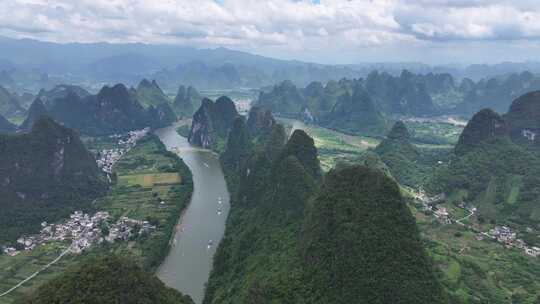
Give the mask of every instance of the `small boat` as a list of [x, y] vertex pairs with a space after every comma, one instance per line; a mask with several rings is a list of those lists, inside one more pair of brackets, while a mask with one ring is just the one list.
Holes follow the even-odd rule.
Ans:
[[207, 248], [210, 249], [213, 244], [213, 240], [209, 240], [208, 243]]
[[202, 164], [208, 168], [211, 167], [205, 162]]
[[217, 212], [218, 215], [221, 215], [222, 211], [221, 209], [218, 209]]

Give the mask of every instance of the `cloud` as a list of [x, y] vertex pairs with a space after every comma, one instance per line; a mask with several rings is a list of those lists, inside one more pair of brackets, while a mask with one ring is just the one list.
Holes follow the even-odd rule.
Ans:
[[336, 53], [341, 51], [354, 52], [370, 48], [393, 47], [399, 48], [405, 43], [411, 47], [435, 46], [442, 43], [481, 41], [526, 41], [540, 39], [540, 7], [535, 0], [319, 0], [196, 0], [12, 0], [0, 2], [0, 35], [30, 38], [59, 42], [133, 42], [182, 44], [200, 47], [228, 46], [233, 48], [263, 52], [270, 50], [301, 52], [329, 49]]

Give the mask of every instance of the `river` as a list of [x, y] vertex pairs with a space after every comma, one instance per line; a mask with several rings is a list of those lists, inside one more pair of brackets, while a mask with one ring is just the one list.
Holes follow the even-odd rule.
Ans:
[[229, 210], [229, 195], [221, 166], [217, 155], [210, 151], [192, 147], [185, 138], [177, 134], [175, 125], [154, 131], [169, 150], [176, 152], [184, 161], [193, 174], [194, 190], [191, 202], [183, 214], [176, 229], [169, 254], [157, 271], [158, 277], [167, 285], [191, 296], [196, 303], [201, 303], [204, 296], [204, 289], [210, 273], [215, 252], [224, 234], [226, 220]]

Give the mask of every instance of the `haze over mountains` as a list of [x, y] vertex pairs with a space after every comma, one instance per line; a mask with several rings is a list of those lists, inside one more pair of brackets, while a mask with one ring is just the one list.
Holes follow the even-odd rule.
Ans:
[[[314, 46], [339, 58], [321, 58], [319, 62], [346, 62], [350, 51], [365, 55], [372, 49], [383, 57], [388, 48], [402, 48], [403, 58], [421, 58], [406, 53], [434, 49], [425, 56], [451, 62], [444, 55], [491, 43], [515, 50], [517, 54], [486, 54], [486, 58], [525, 58], [536, 50], [540, 27], [533, 26], [540, 12], [534, 2], [472, 1], [317, 1], [313, 0], [223, 1], [79, 1], [0, 1], [0, 35], [67, 41], [109, 41], [100, 43], [58, 43], [0, 37], [0, 304], [34, 303], [339, 304], [540, 304], [540, 62], [485, 64], [428, 64], [412, 62], [325, 64], [266, 57], [238, 50], [254, 50], [277, 56], [287, 51], [313, 59]], [[478, 58], [471, 55], [460, 62], [472, 62]], [[35, 11], [36, 17], [21, 25]]]
[[296, 61], [281, 60], [223, 48], [203, 49], [182, 46], [141, 44], [116, 44], [102, 43], [82, 44], [78, 43], [60, 44], [27, 39], [20, 40], [3, 37], [0, 41], [0, 85], [22, 92], [29, 89], [52, 88], [55, 84], [67, 83], [91, 85], [95, 83], [123, 82], [127, 85], [135, 85], [143, 78], [155, 79], [168, 91], [176, 91], [178, 83], [195, 86], [200, 89], [254, 88], [270, 85], [286, 80], [292, 80], [296, 85], [305, 86], [313, 81], [326, 82], [333, 79], [366, 77], [373, 70], [385, 71], [397, 76], [404, 69], [417, 73], [449, 73], [458, 79], [469, 78], [475, 80], [525, 71], [540, 72], [540, 63], [533, 62], [486, 65], [478, 64], [463, 67], [459, 65], [431, 66], [419, 63], [371, 63], [340, 65], [327, 65]]

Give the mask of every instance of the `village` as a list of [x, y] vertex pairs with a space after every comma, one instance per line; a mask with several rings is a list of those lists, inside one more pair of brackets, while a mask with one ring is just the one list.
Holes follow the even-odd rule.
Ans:
[[[477, 212], [477, 208], [475, 206], [462, 202], [457, 206], [460, 208], [468, 212], [468, 215], [460, 219], [453, 219], [447, 209], [448, 208], [436, 206], [437, 204], [445, 200], [446, 196], [442, 194], [432, 197], [427, 196], [425, 192], [421, 188], [414, 196], [415, 200], [421, 203], [423, 211], [433, 215], [437, 220], [439, 222], [444, 225], [451, 224], [458, 224], [476, 233], [475, 239], [479, 241], [486, 240], [494, 241], [504, 245], [505, 248], [516, 248], [522, 250], [526, 255], [534, 257], [540, 257], [540, 247], [529, 246], [524, 240], [517, 238], [517, 233], [513, 231], [510, 227], [504, 226], [496, 226], [488, 231], [480, 231], [470, 225], [464, 224], [463, 221], [471, 217]], [[531, 227], [526, 229], [532, 231]]]
[[97, 212], [92, 216], [81, 211], [75, 211], [67, 221], [57, 224], [48, 224], [46, 221], [41, 224], [42, 228], [39, 234], [30, 236], [23, 236], [17, 239], [17, 243], [15, 247], [7, 247], [2, 249], [6, 255], [15, 256], [23, 250], [29, 251], [46, 242], [71, 240], [70, 251], [75, 254], [79, 254], [93, 245], [105, 242], [113, 243], [118, 240], [125, 241], [133, 237], [150, 233], [157, 228], [147, 221], [143, 221], [132, 219], [125, 217], [121, 217], [115, 222], [110, 222], [111, 217], [108, 212], [101, 211]]
[[[157, 228], [151, 225], [146, 221], [140, 221], [121, 216], [115, 223], [109, 223], [110, 217], [109, 213], [103, 211], [97, 212], [92, 216], [81, 211], [75, 211], [66, 222], [59, 224], [49, 224], [46, 222], [41, 223], [41, 229], [39, 234], [30, 236], [23, 236], [18, 238], [15, 246], [6, 246], [2, 248], [4, 254], [11, 256], [19, 254], [22, 250], [31, 251], [41, 244], [46, 242], [71, 240], [70, 251], [73, 253], [78, 254], [95, 244], [99, 244], [105, 241], [112, 243], [116, 240], [127, 240], [134, 235], [147, 233]], [[130, 131], [124, 134], [118, 134], [110, 135], [109, 138], [116, 139], [118, 148], [110, 149], [104, 149], [98, 152], [96, 156], [96, 163], [101, 170], [106, 173], [110, 181], [114, 166], [121, 157], [135, 146], [138, 141], [148, 134], [150, 128], [143, 128], [145, 129]]]
[[137, 141], [147, 135], [150, 130], [149, 128], [144, 128], [146, 129], [130, 131], [125, 134], [118, 134], [110, 135], [109, 137], [114, 139], [118, 139], [118, 148], [110, 149], [104, 149], [98, 152], [96, 156], [96, 162], [98, 166], [102, 171], [106, 173], [110, 181], [110, 175], [112, 174], [115, 163], [126, 153], [136, 145]]

